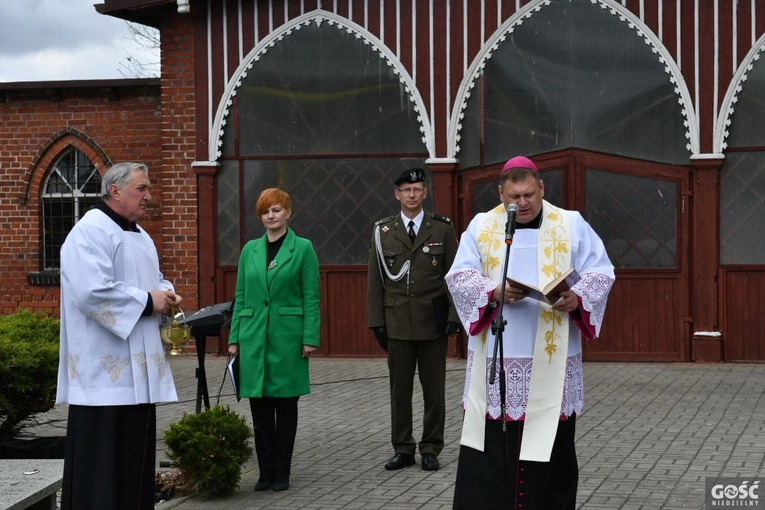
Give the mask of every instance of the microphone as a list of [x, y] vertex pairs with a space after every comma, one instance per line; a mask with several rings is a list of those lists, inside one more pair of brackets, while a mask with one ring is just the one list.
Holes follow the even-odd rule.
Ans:
[[506, 225], [506, 230], [505, 243], [511, 245], [514, 234], [516, 225], [516, 216], [519, 208], [517, 204], [510, 204], [507, 209], [508, 217]]

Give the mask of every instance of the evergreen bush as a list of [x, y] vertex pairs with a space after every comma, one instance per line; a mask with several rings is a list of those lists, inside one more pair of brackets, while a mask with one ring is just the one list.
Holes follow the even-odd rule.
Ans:
[[34, 313], [20, 308], [15, 314], [0, 316], [0, 442], [16, 437], [24, 427], [33, 424], [35, 414], [47, 412], [55, 405], [59, 351], [59, 321], [41, 313]]
[[233, 411], [227, 406], [217, 406], [197, 414], [184, 413], [180, 421], [171, 425], [164, 433], [164, 441], [169, 450], [169, 455], [189, 486], [193, 487], [204, 497], [229, 497], [237, 488], [241, 477], [241, 466], [253, 455], [253, 450], [248, 443], [248, 439], [253, 436], [252, 430], [242, 416]]

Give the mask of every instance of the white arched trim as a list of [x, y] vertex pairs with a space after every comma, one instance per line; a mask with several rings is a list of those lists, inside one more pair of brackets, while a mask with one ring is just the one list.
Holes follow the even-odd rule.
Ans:
[[765, 34], [758, 39], [737, 69], [729, 85], [721, 107], [714, 135], [713, 148], [714, 152], [723, 153], [727, 146], [727, 140], [729, 133], [728, 129], [731, 123], [731, 117], [734, 111], [734, 106], [743, 87], [743, 83], [747, 80], [748, 73], [752, 71], [754, 66], [754, 62], [758, 61], [765, 47]]
[[422, 98], [411, 77], [399, 60], [380, 40], [369, 31], [347, 19], [322, 9], [318, 9], [289, 21], [270, 34], [257, 44], [243, 60], [228, 83], [217, 108], [209, 142], [209, 160], [214, 161], [221, 157], [222, 137], [233, 99], [242, 81], [253, 66], [270, 48], [293, 32], [301, 29], [311, 23], [319, 25], [324, 22], [346, 31], [362, 41], [380, 54], [398, 77], [405, 89], [416, 113], [422, 135], [422, 141], [426, 147], [430, 158], [435, 157], [435, 144], [434, 137]]
[[[468, 98], [487, 62], [500, 45], [514, 29], [543, 8], [551, 3], [551, 0], [534, 0], [515, 13], [500, 26], [483, 46], [468, 69], [458, 90], [450, 119], [447, 142], [448, 157], [456, 158], [459, 151], [460, 133]], [[692, 100], [680, 70], [668, 51], [658, 38], [649, 28], [624, 6], [612, 0], [589, 0], [594, 4], [600, 4], [601, 9], [607, 9], [639, 34], [657, 55], [674, 87], [685, 118], [684, 123], [686, 129], [687, 149], [693, 154], [698, 154], [700, 145], [698, 124]]]

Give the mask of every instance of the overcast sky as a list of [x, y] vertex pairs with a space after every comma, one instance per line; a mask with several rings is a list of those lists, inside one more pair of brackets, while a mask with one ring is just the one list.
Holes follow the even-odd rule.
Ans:
[[[126, 21], [97, 13], [93, 5], [104, 0], [0, 0], [0, 82], [73, 80], [112, 79], [137, 77], [135, 72], [126, 68], [128, 55], [146, 64], [159, 63], [159, 54], [140, 47], [131, 36]], [[141, 77], [158, 76], [158, 71], [150, 71]]]

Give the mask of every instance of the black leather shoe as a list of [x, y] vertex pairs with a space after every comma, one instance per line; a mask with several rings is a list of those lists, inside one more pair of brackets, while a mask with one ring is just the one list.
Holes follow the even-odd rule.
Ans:
[[385, 465], [385, 470], [398, 470], [415, 464], [414, 456], [402, 453], [396, 453]]
[[435, 471], [439, 469], [440, 465], [438, 458], [434, 454], [426, 453], [422, 455], [421, 466], [422, 470], [431, 471]]

